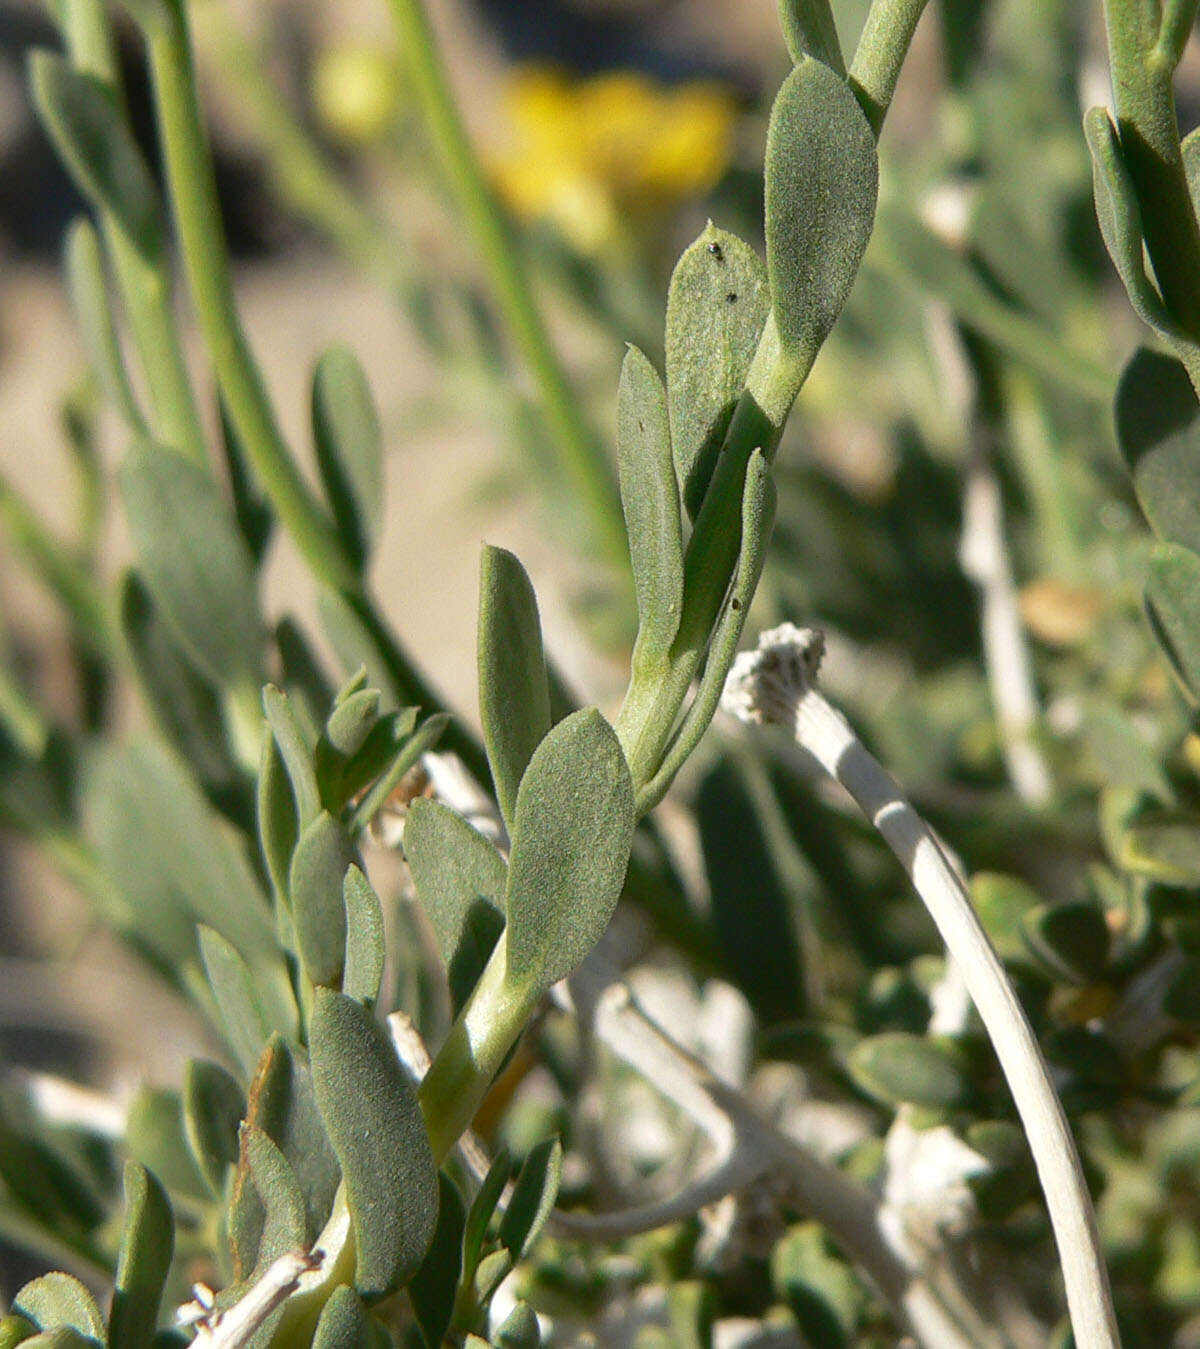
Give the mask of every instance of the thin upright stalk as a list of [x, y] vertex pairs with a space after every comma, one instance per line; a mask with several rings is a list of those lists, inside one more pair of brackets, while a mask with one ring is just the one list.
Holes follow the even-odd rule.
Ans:
[[338, 589], [357, 590], [359, 580], [330, 522], [305, 485], [284, 442], [236, 308], [226, 242], [216, 192], [210, 148], [204, 133], [183, 0], [162, 0], [162, 19], [148, 28], [149, 50], [157, 115], [183, 262], [197, 316], [231, 419], [248, 456], [283, 523], [320, 581]]
[[[173, 312], [171, 276], [165, 250], [160, 248], [150, 257], [135, 245], [111, 210], [99, 211], [100, 224], [112, 261], [137, 353], [147, 384], [155, 433], [168, 445], [202, 465], [207, 465], [206, 442]], [[124, 93], [102, 0], [71, 0], [64, 9], [63, 34], [73, 67], [104, 82], [122, 104]]]
[[1156, 280], [1168, 310], [1190, 337], [1200, 341], [1200, 232], [1183, 165], [1172, 78], [1180, 53], [1180, 35], [1186, 36], [1196, 11], [1195, 0], [1167, 5], [1167, 23], [1162, 22], [1160, 0], [1104, 0], [1114, 98], [1122, 152], [1140, 202], [1144, 237]]
[[600, 443], [583, 416], [577, 393], [572, 389], [535, 302], [529, 278], [518, 247], [482, 171], [459, 114], [422, 0], [390, 0], [415, 93], [420, 103], [436, 153], [462, 208], [465, 222], [484, 263], [498, 304], [539, 392], [548, 426], [557, 444], [568, 481], [586, 509], [600, 554], [611, 566], [625, 572], [628, 567], [627, 543], [617, 485]]
[[994, 1048], [1015, 1103], [1042, 1186], [1058, 1248], [1076, 1345], [1093, 1349], [1121, 1349], [1095, 1215], [1074, 1140], [1037, 1041], [1017, 997], [973, 907], [963, 881], [934, 836], [889, 775], [864, 746], [843, 716], [824, 699], [814, 685], [823, 643], [819, 633], [786, 625], [761, 635], [758, 651], [740, 656], [728, 683], [725, 706], [741, 719], [785, 726], [831, 777], [843, 786], [904, 866], [957, 965]]
[[902, 66], [927, 0], [874, 0], [868, 13], [850, 69], [848, 79], [874, 132], [878, 136], [895, 91]]

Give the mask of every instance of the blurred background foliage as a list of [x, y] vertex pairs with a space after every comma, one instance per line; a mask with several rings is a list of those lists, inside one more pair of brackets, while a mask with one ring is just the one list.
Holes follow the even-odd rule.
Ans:
[[[1114, 437], [1112, 406], [1119, 371], [1142, 332], [1103, 253], [1081, 111], [1107, 97], [1101, 6], [1073, 0], [933, 0], [880, 145], [882, 194], [876, 232], [851, 299], [796, 407], [777, 460], [778, 522], [750, 631], [791, 618], [827, 631], [826, 686], [957, 855], [1049, 1056], [1091, 1170], [1127, 1345], [1200, 1345], [1200, 736], [1193, 704], [1156, 650], [1141, 601], [1153, 543]], [[1003, 1083], [974, 1021], [937, 1031], [944, 972], [936, 934], [880, 843], [787, 745], [719, 722], [640, 842], [645, 863], [616, 926], [616, 947], [673, 1033], [712, 1059], [784, 1128], [806, 1131], [858, 1177], [883, 1180], [888, 1130], [946, 1126], [972, 1150], [965, 1219], [938, 1240], [963, 1244], [1016, 1342], [1045, 1342], [1062, 1313], [1047, 1225]], [[564, 473], [555, 435], [438, 174], [393, 40], [371, 5], [201, 3], [192, 7], [228, 227], [248, 291], [285, 286], [303, 309], [310, 272], [363, 277], [386, 302], [343, 317], [352, 346], [370, 348], [377, 323], [395, 324], [386, 349], [424, 373], [377, 387], [389, 456], [388, 531], [424, 510], [442, 539], [420, 575], [381, 577], [380, 590], [419, 611], [446, 607], [427, 578], [474, 555], [481, 520], [543, 540], [530, 567], [550, 614], [548, 645], [582, 693], [610, 708], [631, 637], [628, 585]], [[83, 1081], [124, 1112], [139, 1062], [151, 1083], [133, 1096], [129, 1150], [159, 1170], [182, 1220], [174, 1291], [210, 1274], [212, 1197], [169, 1127], [187, 1053], [214, 1053], [212, 1033], [132, 961], [115, 984], [85, 958], [98, 920], [76, 904], [57, 925], [37, 913], [64, 877], [92, 892], [122, 884], [97, 848], [96, 791], [79, 769], [95, 744], [148, 721], [104, 626], [46, 561], [45, 527], [21, 491], [51, 479], [50, 532], [84, 575], [114, 577], [124, 556], [104, 503], [116, 434], [77, 352], [54, 351], [20, 315], [6, 321], [0, 373], [34, 353], [60, 403], [56, 438], [32, 472], [20, 420], [47, 422], [45, 405], [7, 414], [0, 486], [4, 671], [0, 700], [0, 821], [7, 825], [0, 1126], [5, 1292], [50, 1260], [98, 1279], [113, 1256], [121, 1145], [100, 1126], [38, 1122], [37, 1072]], [[771, 5], [641, 0], [435, 6], [482, 162], [511, 219], [591, 434], [610, 445], [621, 344], [635, 340], [661, 365], [663, 303], [671, 265], [709, 218], [762, 246], [761, 153], [768, 99], [787, 64]], [[745, 1203], [609, 1248], [544, 1238], [516, 1273], [518, 1289], [567, 1342], [590, 1322], [599, 1344], [710, 1344], [714, 1319], [754, 1343], [895, 1344], [888, 1311], [806, 1215]], [[565, 1137], [562, 1200], [608, 1208], [672, 1191], [696, 1142], [642, 1080], [582, 1047], [566, 1023], [549, 1018], [530, 1034], [486, 1109], [482, 1133], [520, 1158], [549, 1131]], [[23, 103], [22, 49], [53, 37], [41, 10], [9, 1], [0, 7], [0, 229], [10, 306], [56, 257], [78, 204]], [[449, 1005], [395, 852], [369, 854], [391, 935], [387, 1006], [409, 1010], [432, 1043], [444, 1032]], [[438, 617], [455, 635], [415, 656], [470, 717], [471, 604]], [[311, 604], [282, 586], [274, 595], [286, 680], [304, 688]], [[217, 753], [199, 788], [244, 847], [246, 777]], [[131, 28], [120, 45], [135, 125], [153, 156], [140, 54]], [[1200, 104], [1200, 52], [1188, 51], [1177, 84], [1184, 129]], [[328, 643], [316, 638], [310, 689], [336, 688]], [[55, 1208], [21, 1190], [31, 1166], [52, 1171]], [[294, 364], [286, 330], [265, 334], [268, 370]], [[441, 447], [464, 439], [482, 448], [448, 480]], [[109, 754], [106, 801], [142, 780]], [[65, 601], [70, 623], [22, 625], [22, 615]], [[996, 640], [984, 619], [998, 597], [1017, 621]], [[843, 35], [856, 34], [865, 4], [834, 4]], [[173, 1053], [150, 1054], [158, 1025], [172, 1025]], [[116, 812], [132, 840], [142, 831], [131, 803]], [[45, 589], [21, 599], [31, 569]], [[52, 868], [28, 862], [30, 838]]]

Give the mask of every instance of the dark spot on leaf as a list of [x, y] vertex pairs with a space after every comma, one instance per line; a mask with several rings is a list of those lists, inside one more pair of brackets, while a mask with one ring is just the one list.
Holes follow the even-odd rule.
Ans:
[[707, 246], [709, 253], [719, 262], [724, 262], [724, 255], [720, 244], [711, 241]]
[[644, 421], [642, 419], [638, 419], [638, 427], [639, 431], [644, 433], [645, 429]]
[[728, 303], [732, 304], [737, 302], [738, 297], [737, 293], [732, 291], [727, 294], [726, 299]]
[[741, 607], [741, 603], [739, 599], [735, 597], [731, 597], [730, 604], [731, 602], [731, 607], [734, 611], [738, 611]]

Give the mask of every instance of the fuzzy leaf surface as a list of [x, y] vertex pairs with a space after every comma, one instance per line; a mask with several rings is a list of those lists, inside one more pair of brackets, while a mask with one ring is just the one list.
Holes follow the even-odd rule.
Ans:
[[419, 900], [430, 921], [446, 968], [455, 1005], [460, 1008], [474, 987], [504, 927], [505, 863], [496, 848], [449, 807], [431, 799], [413, 801], [405, 826], [404, 845]]
[[603, 934], [619, 898], [631, 850], [634, 825], [634, 796], [630, 774], [614, 730], [595, 708], [578, 711], [560, 722], [539, 745], [522, 780], [516, 804], [507, 885], [507, 968], [510, 981], [545, 989], [574, 970]]
[[509, 551], [486, 544], [482, 552], [478, 628], [479, 703], [486, 749], [500, 810], [511, 834], [519, 784], [536, 747], [551, 727], [549, 690], [536, 597], [527, 573], [517, 558]]
[[683, 552], [679, 496], [672, 456], [671, 437], [665, 389], [655, 368], [638, 347], [629, 346], [623, 363], [618, 394], [618, 461], [621, 498], [628, 535], [638, 614], [638, 633], [633, 662], [665, 660], [677, 630], [683, 602]]
[[354, 1235], [356, 1257], [355, 1288], [366, 1301], [382, 1298], [404, 1285], [420, 1265], [433, 1237], [438, 1213], [438, 1185], [431, 1150], [414, 1087], [406, 1075], [385, 1032], [360, 1003], [327, 989], [317, 988], [310, 1023], [310, 1052], [317, 1102], [342, 1169]]
[[217, 687], [259, 683], [264, 635], [253, 562], [231, 510], [209, 474], [177, 452], [142, 440], [130, 450], [120, 468], [120, 486], [141, 575], [169, 625], [204, 675]]
[[872, 130], [854, 94], [832, 69], [811, 57], [805, 57], [785, 80], [775, 100], [768, 132], [765, 167], [767, 262], [775, 321], [782, 349], [803, 379], [848, 297], [872, 230], [878, 187], [878, 162]]
[[157, 1328], [160, 1305], [172, 1258], [174, 1243], [174, 1219], [166, 1194], [157, 1179], [137, 1162], [128, 1161], [124, 1171], [126, 1212], [109, 1321], [108, 1349], [147, 1349]]
[[679, 488], [690, 518], [696, 518], [723, 439], [771, 308], [767, 269], [753, 248], [734, 235], [710, 224], [682, 254], [671, 277], [666, 314], [666, 366], [671, 446]]

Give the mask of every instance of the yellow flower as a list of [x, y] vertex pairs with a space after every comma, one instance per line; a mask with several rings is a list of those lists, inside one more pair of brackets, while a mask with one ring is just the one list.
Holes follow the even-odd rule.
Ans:
[[546, 67], [522, 67], [512, 74], [505, 102], [511, 134], [508, 150], [492, 158], [492, 175], [509, 208], [522, 219], [550, 221], [579, 250], [592, 255], [618, 239], [624, 227], [637, 225], [716, 185], [729, 162], [737, 110], [731, 92], [716, 84], [696, 82], [669, 89], [636, 72], [614, 72], [578, 82]]
[[402, 77], [396, 59], [365, 44], [347, 43], [327, 48], [319, 57], [313, 73], [311, 91], [314, 108], [321, 125], [334, 137], [351, 144], [368, 144], [382, 139], [395, 126], [402, 104]]

